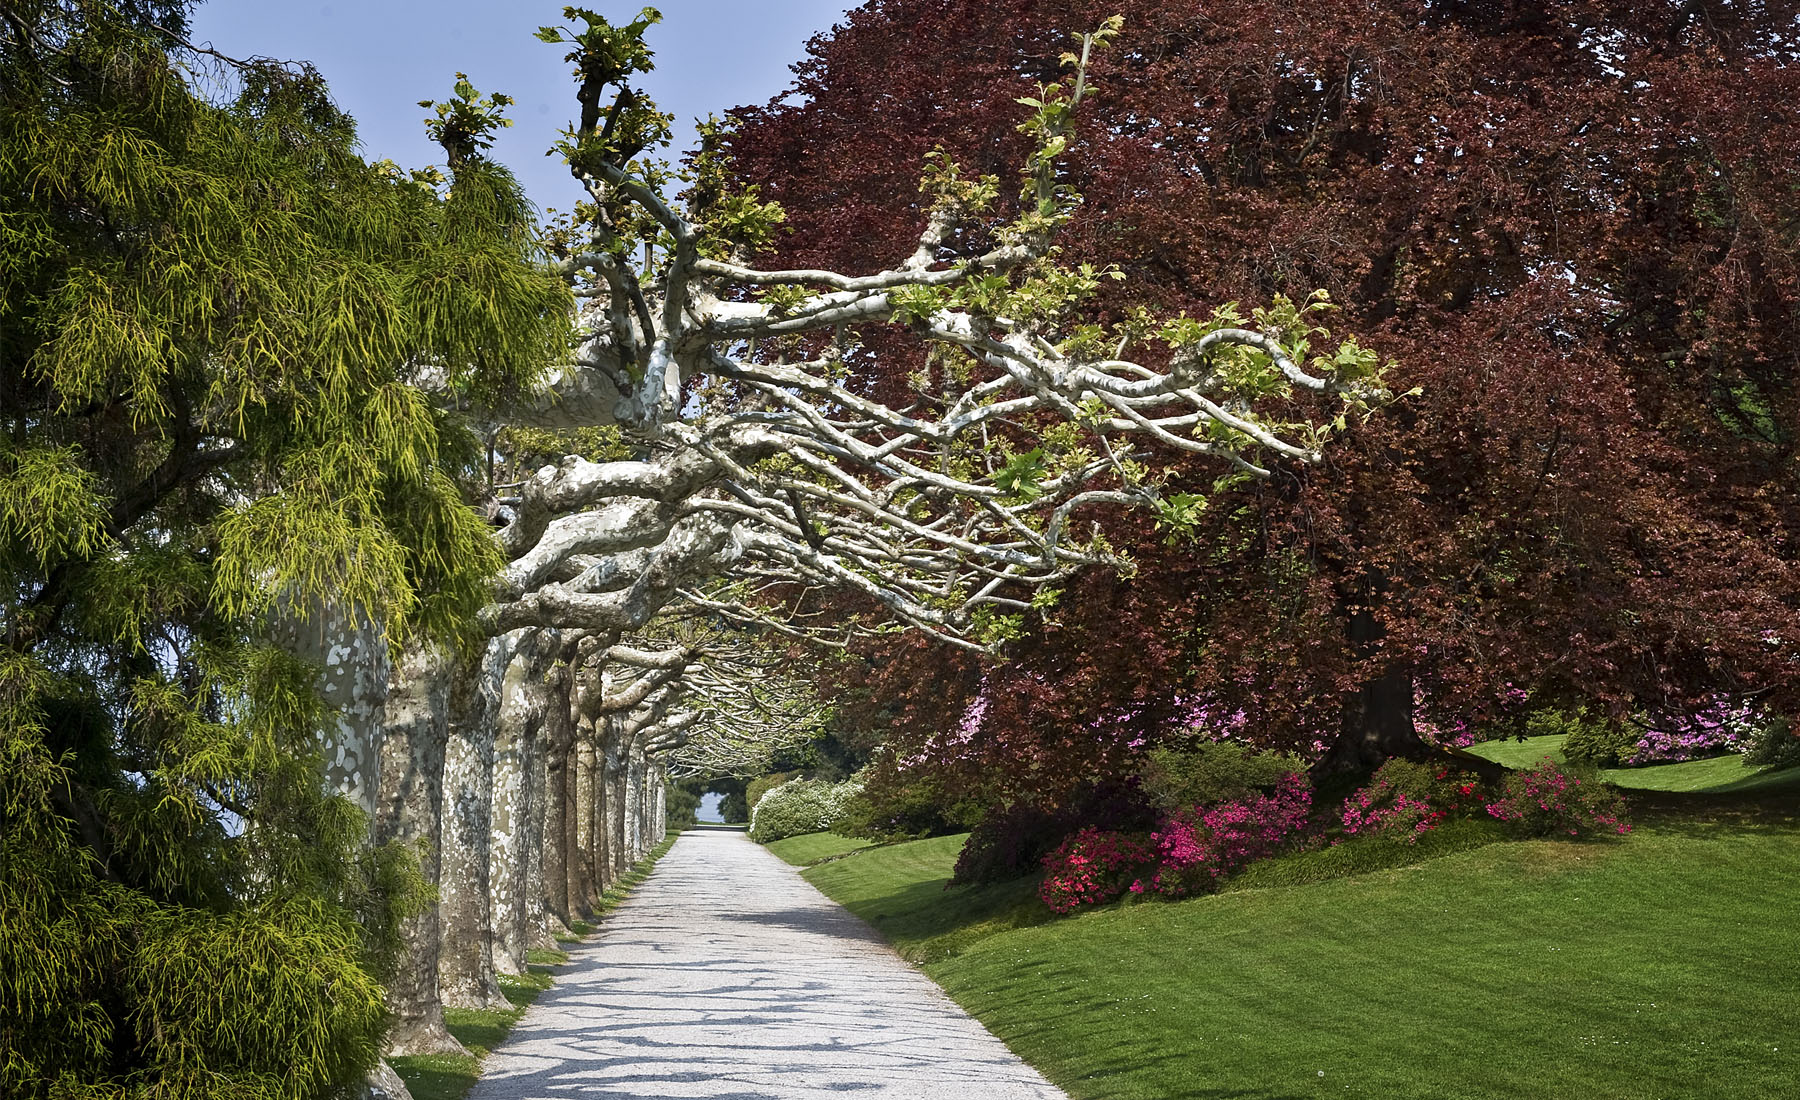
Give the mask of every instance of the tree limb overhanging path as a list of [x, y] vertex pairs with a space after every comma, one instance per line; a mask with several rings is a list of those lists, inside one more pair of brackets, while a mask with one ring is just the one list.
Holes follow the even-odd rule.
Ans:
[[607, 920], [598, 941], [577, 949], [572, 963], [532, 1006], [506, 1043], [492, 1055], [469, 1100], [546, 1100], [576, 1095], [601, 1098], [700, 1097], [739, 1100], [803, 1100], [852, 1092], [865, 1098], [955, 1096], [960, 1100], [1063, 1100], [1059, 1092], [883, 944], [867, 926], [829, 900], [769, 852], [737, 832], [695, 831], [681, 837], [638, 892]]

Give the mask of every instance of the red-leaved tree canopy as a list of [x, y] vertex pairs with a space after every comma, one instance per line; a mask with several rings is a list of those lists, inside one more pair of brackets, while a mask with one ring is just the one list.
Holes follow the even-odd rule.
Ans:
[[[787, 209], [774, 263], [870, 269], [918, 237], [925, 209], [906, 206], [927, 153], [940, 146], [970, 174], [1005, 174], [1027, 148], [1015, 100], [1056, 79], [1066, 31], [1123, 12], [1119, 46], [1101, 57], [1065, 170], [1086, 199], [1061, 239], [1067, 261], [1119, 262], [1130, 278], [1102, 294], [1095, 321], [1120, 322], [1140, 303], [1190, 310], [1325, 289], [1344, 311], [1332, 324], [1398, 361], [1391, 385], [1420, 392], [1347, 433], [1320, 467], [1277, 466], [1267, 481], [1202, 479], [1170, 452], [1168, 493], [1190, 488], [1196, 503], [1176, 528], [1121, 513], [1108, 534], [1139, 563], [1133, 578], [1095, 571], [1076, 583], [999, 667], [906, 640], [833, 672], [860, 683], [864, 717], [989, 795], [1047, 797], [1109, 771], [1143, 739], [1201, 715], [1273, 744], [1315, 748], [1348, 765], [1420, 749], [1419, 727], [1487, 720], [1525, 691], [1540, 703], [1593, 697], [1617, 709], [1672, 707], [1723, 691], [1791, 710], [1800, 680], [1800, 583], [1795, 571], [1797, 249], [1800, 245], [1800, 45], [1794, 3], [1311, 2], [873, 0], [811, 45], [790, 97], [748, 111], [732, 142], [737, 172]], [[892, 402], [936, 367], [893, 357], [865, 384]]]

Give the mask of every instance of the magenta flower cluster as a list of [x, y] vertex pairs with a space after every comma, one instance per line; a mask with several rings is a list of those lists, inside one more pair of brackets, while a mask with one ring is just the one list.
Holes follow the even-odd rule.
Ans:
[[1541, 836], [1554, 835], [1582, 836], [1629, 833], [1622, 799], [1615, 789], [1566, 773], [1547, 757], [1538, 766], [1508, 774], [1499, 797], [1485, 806], [1488, 813], [1521, 834]]
[[1102, 904], [1126, 893], [1152, 892], [1175, 898], [1213, 889], [1220, 879], [1253, 861], [1283, 851], [1304, 835], [1311, 806], [1311, 788], [1302, 774], [1292, 772], [1281, 779], [1273, 793], [1207, 807], [1195, 807], [1167, 816], [1149, 836], [1084, 828], [1044, 858], [1046, 874], [1039, 897], [1056, 913], [1067, 913], [1086, 905]]
[[1126, 889], [1156, 857], [1156, 847], [1142, 835], [1100, 830], [1089, 825], [1070, 837], [1044, 859], [1047, 874], [1040, 888], [1040, 898], [1056, 913], [1065, 914], [1084, 906], [1104, 903], [1120, 896]]
[[1386, 782], [1377, 782], [1357, 791], [1345, 801], [1341, 814], [1341, 824], [1346, 835], [1353, 836], [1377, 834], [1402, 836], [1411, 844], [1420, 835], [1434, 828], [1445, 815], [1426, 802], [1394, 790]]

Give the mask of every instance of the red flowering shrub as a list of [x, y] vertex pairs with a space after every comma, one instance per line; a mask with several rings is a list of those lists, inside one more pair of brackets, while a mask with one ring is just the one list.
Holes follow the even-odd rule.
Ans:
[[1272, 794], [1258, 794], [1208, 807], [1194, 807], [1168, 815], [1147, 839], [1135, 834], [1083, 829], [1044, 859], [1047, 874], [1039, 895], [1054, 912], [1067, 913], [1079, 907], [1113, 900], [1128, 890], [1134, 893], [1152, 892], [1177, 897], [1214, 889], [1218, 880], [1251, 862], [1283, 851], [1303, 835], [1311, 806], [1311, 789], [1304, 775], [1295, 771], [1282, 776]]
[[1170, 815], [1152, 836], [1160, 860], [1148, 883], [1132, 884], [1134, 892], [1147, 888], [1168, 896], [1184, 896], [1213, 889], [1218, 880], [1256, 860], [1280, 853], [1304, 833], [1311, 806], [1311, 789], [1304, 775], [1294, 771], [1282, 777], [1273, 793], [1219, 804], [1209, 808], [1197, 807]]
[[1486, 806], [1487, 812], [1520, 835], [1537, 836], [1555, 835], [1582, 836], [1629, 833], [1630, 827], [1624, 820], [1624, 802], [1618, 791], [1594, 778], [1563, 770], [1548, 758], [1532, 769], [1517, 771], [1507, 777], [1500, 797]]
[[1040, 897], [1055, 913], [1066, 914], [1081, 906], [1099, 904], [1119, 897], [1157, 858], [1153, 844], [1141, 835], [1102, 831], [1088, 826], [1070, 837], [1043, 859], [1047, 874], [1040, 888]]
[[1435, 769], [1423, 764], [1397, 759], [1389, 761], [1374, 773], [1369, 784], [1352, 794], [1344, 803], [1340, 815], [1344, 834], [1352, 836], [1383, 835], [1401, 838], [1411, 843], [1446, 818], [1471, 815], [1485, 807], [1485, 794], [1478, 779], [1467, 773]]

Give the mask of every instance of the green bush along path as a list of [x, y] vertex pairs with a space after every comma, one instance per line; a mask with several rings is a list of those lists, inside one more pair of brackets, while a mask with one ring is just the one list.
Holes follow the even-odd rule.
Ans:
[[[811, 867], [805, 877], [876, 927], [994, 1033], [1075, 1098], [1294, 1097], [1762, 1100], [1800, 1095], [1800, 933], [1792, 873], [1800, 861], [1800, 824], [1790, 818], [1733, 824], [1677, 816], [1643, 826], [1619, 843], [1493, 842], [1401, 866], [1292, 885], [1243, 889], [1180, 902], [1140, 902], [1049, 921], [1027, 881], [944, 889], [961, 836], [864, 849]], [[1261, 864], [1264, 881], [1303, 880], [1326, 863], [1316, 851]], [[1484, 839], [1473, 830], [1454, 847]]]

